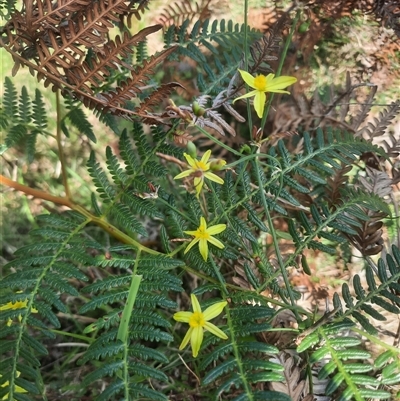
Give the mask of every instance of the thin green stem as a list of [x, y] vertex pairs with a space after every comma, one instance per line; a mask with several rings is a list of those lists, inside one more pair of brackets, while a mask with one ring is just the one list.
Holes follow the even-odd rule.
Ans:
[[142, 276], [136, 274], [140, 257], [141, 251], [139, 250], [136, 257], [134, 268], [132, 274], [132, 279], [127, 300], [123, 311], [118, 331], [117, 338], [126, 344], [127, 340], [129, 331], [129, 324], [135, 302], [139, 288]]
[[128, 400], [129, 398], [129, 389], [128, 382], [129, 384], [128, 359], [128, 346], [129, 328], [129, 324], [133, 310], [142, 277], [142, 276], [136, 274], [140, 258], [141, 251], [139, 250], [136, 257], [134, 268], [132, 274], [132, 279], [127, 300], [122, 315], [117, 335], [117, 339], [123, 343], [123, 359], [125, 362], [123, 365], [123, 371], [118, 374], [122, 379], [125, 385], [124, 391], [125, 393], [125, 399]]
[[210, 258], [212, 266], [216, 276], [218, 279], [221, 289], [225, 296], [228, 296], [228, 292], [226, 286], [226, 282], [223, 277], [215, 262], [212, 257]]
[[95, 340], [95, 338], [93, 338], [86, 336], [70, 332], [63, 331], [54, 329], [50, 329], [49, 331], [55, 334], [57, 334], [61, 336], [70, 337], [84, 341], [88, 343], [93, 343]]
[[59, 90], [56, 90], [56, 109], [57, 121], [56, 134], [58, 150], [58, 154], [61, 166], [63, 184], [66, 198], [70, 200], [71, 196], [68, 181], [65, 156], [62, 143], [61, 122], [61, 102], [60, 97]]
[[230, 152], [240, 157], [242, 154], [234, 149], [225, 144], [217, 139], [201, 127], [197, 126], [195, 127], [203, 134], [215, 143], [224, 148]]
[[[284, 280], [287, 291], [289, 295], [290, 301], [293, 308], [295, 305], [295, 301], [293, 293], [291, 289], [287, 273], [283, 259], [280, 250], [278, 240], [271, 216], [269, 212], [263, 187], [263, 183], [261, 177], [260, 170], [260, 166], [258, 162], [255, 163], [256, 173], [259, 187], [259, 191], [264, 209], [267, 218], [268, 224], [273, 241], [274, 248], [282, 276]], [[297, 311], [294, 308], [294, 313], [296, 317], [297, 321], [302, 321]]]
[[[244, 49], [244, 67], [245, 71], [248, 71], [249, 57], [249, 49], [247, 45], [248, 43], [248, 0], [245, 0], [244, 5], [244, 43], [245, 44]], [[249, 99], [246, 100], [247, 108], [247, 112], [249, 128], [252, 127], [252, 113]], [[246, 82], [245, 86], [246, 88], [246, 92], [250, 91]], [[251, 128], [250, 129], [250, 136], [252, 131]], [[250, 137], [250, 141], [252, 138]]]
[[234, 355], [238, 368], [242, 383], [243, 383], [247, 397], [246, 399], [249, 401], [254, 401], [253, 393], [248, 382], [244, 366], [243, 365], [242, 360], [237, 343], [236, 341], [237, 337], [230, 313], [229, 306], [225, 306], [227, 321], [231, 338], [231, 343]]

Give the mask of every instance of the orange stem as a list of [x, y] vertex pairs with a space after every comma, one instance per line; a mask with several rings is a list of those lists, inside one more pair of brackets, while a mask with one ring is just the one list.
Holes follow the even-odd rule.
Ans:
[[64, 205], [72, 209], [73, 209], [73, 203], [68, 199], [64, 197], [59, 197], [51, 195], [44, 191], [35, 189], [29, 187], [12, 180], [0, 174], [0, 184], [2, 184], [15, 189], [19, 191], [23, 192], [28, 195], [32, 195], [34, 197], [50, 201], [57, 204]]
[[15, 189], [29, 195], [58, 204], [66, 206], [78, 212], [84, 216], [90, 221], [102, 228], [112, 236], [123, 243], [131, 245], [135, 248], [144, 252], [155, 255], [158, 255], [162, 253], [145, 246], [127, 235], [109, 223], [103, 217], [98, 217], [92, 214], [83, 207], [74, 203], [65, 197], [59, 197], [51, 195], [44, 191], [35, 189], [29, 187], [14, 181], [0, 174], [0, 184], [2, 184]]

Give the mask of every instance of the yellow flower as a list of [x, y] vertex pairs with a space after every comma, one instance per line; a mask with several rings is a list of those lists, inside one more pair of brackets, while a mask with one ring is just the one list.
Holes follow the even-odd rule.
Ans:
[[[201, 160], [197, 160], [188, 154], [184, 153], [184, 157], [185, 157], [190, 167], [189, 169], [182, 172], [174, 177], [174, 179], [180, 179], [189, 176], [194, 176], [194, 185], [196, 190], [197, 198], [200, 193], [204, 183], [204, 177], [219, 184], [223, 184], [224, 180], [219, 177], [215, 174], [211, 172], [209, 159], [211, 154], [211, 150], [207, 150], [202, 157]], [[222, 164], [224, 165], [227, 163], [221, 159]]]
[[228, 337], [225, 333], [209, 321], [219, 315], [227, 304], [226, 301], [219, 302], [209, 307], [202, 313], [201, 307], [197, 298], [193, 293], [191, 297], [193, 312], [181, 312], [175, 313], [173, 317], [176, 321], [181, 322], [188, 323], [190, 327], [183, 340], [179, 348], [181, 351], [191, 341], [192, 353], [193, 357], [197, 357], [199, 351], [203, 340], [204, 330], [207, 330], [218, 337], [226, 340]]
[[217, 239], [212, 235], [220, 233], [226, 229], [226, 224], [220, 224], [212, 226], [207, 229], [207, 224], [203, 216], [200, 219], [200, 225], [197, 230], [193, 231], [184, 231], [184, 233], [194, 236], [194, 238], [186, 248], [184, 253], [186, 254], [195, 244], [199, 242], [199, 247], [200, 253], [205, 261], [207, 261], [208, 255], [208, 242], [209, 242], [222, 250], [225, 246]]
[[[14, 390], [14, 392], [19, 393], [27, 393], [27, 390], [17, 385], [15, 385]], [[1, 387], [5, 387], [9, 386], [9, 381], [5, 381], [1, 386]], [[2, 400], [8, 400], [9, 396], [9, 393], [7, 393], [7, 394], [3, 396]], [[17, 371], [17, 377], [21, 376], [20, 375], [20, 372]], [[1, 378], [3, 376], [1, 375], [0, 375]]]
[[[24, 309], [26, 308], [28, 303], [28, 299], [26, 299], [22, 301], [16, 301], [15, 303], [11, 302], [8, 303], [4, 305], [0, 306], [0, 311], [13, 309], [14, 310], [20, 309]], [[10, 317], [7, 321], [7, 326], [11, 326], [12, 322], [12, 320]], [[32, 308], [31, 311], [33, 313], [37, 313], [38, 311], [34, 308]], [[19, 321], [21, 321], [23, 316], [19, 315], [18, 317]]]
[[282, 89], [290, 85], [294, 84], [298, 80], [294, 77], [288, 76], [282, 76], [275, 78], [275, 74], [270, 73], [266, 76], [261, 74], [255, 77], [246, 71], [238, 69], [242, 79], [254, 90], [235, 99], [234, 102], [238, 100], [254, 96], [254, 108], [259, 118], [262, 118], [266, 101], [266, 92], [281, 93], [291, 93]]

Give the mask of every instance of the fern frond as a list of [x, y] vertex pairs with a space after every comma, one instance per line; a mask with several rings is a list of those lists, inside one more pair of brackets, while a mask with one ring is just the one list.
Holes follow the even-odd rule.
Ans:
[[160, 21], [163, 25], [164, 29], [173, 25], [178, 27], [183, 24], [183, 22], [187, 20], [191, 22], [194, 21], [203, 21], [211, 17], [211, 11], [209, 8], [210, 0], [201, 0], [200, 4], [196, 2], [195, 4], [188, 3], [187, 1], [177, 1], [173, 4], [169, 4], [160, 14]]
[[61, 122], [63, 129], [64, 134], [69, 138], [69, 131], [65, 123], [65, 119], [68, 119], [72, 126], [76, 127], [79, 133], [86, 135], [92, 142], [96, 143], [96, 137], [94, 133], [92, 124], [90, 123], [85, 114], [78, 104], [70, 98], [67, 97], [66, 102], [67, 109], [70, 111], [66, 114]]
[[399, 115], [400, 111], [400, 101], [395, 101], [397, 102], [392, 102], [390, 106], [385, 109], [385, 110], [380, 112], [378, 118], [374, 117], [374, 123], [369, 122], [367, 126], [363, 128], [356, 133], [358, 135], [366, 135], [372, 142], [372, 139], [383, 135], [391, 121]]
[[[66, 308], [60, 298], [60, 294], [71, 294], [75, 296], [79, 295], [68, 274], [72, 275], [74, 280], [81, 278], [83, 273], [75, 275], [77, 269], [74, 261], [69, 258], [69, 247], [74, 247], [73, 242], [76, 237], [80, 237], [80, 246], [85, 247], [86, 239], [80, 234], [88, 221], [75, 213], [68, 213], [59, 216], [54, 215], [42, 217], [42, 221], [46, 221], [47, 229], [38, 229], [33, 233], [37, 241], [43, 241], [44, 246], [29, 245], [23, 251], [17, 252], [16, 259], [10, 263], [16, 266], [16, 271], [3, 278], [0, 284], [2, 288], [15, 289], [16, 293], [4, 293], [1, 302], [8, 305], [9, 309], [2, 310], [0, 319], [7, 319], [10, 325], [16, 325], [7, 337], [11, 348], [1, 347], [1, 352], [7, 352], [10, 363], [6, 371], [2, 370], [2, 374], [8, 374], [10, 378], [9, 394], [14, 398], [18, 398], [21, 394], [15, 395], [14, 383], [33, 394], [42, 394], [35, 384], [41, 381], [40, 373], [37, 369], [40, 365], [39, 358], [47, 354], [47, 349], [36, 337], [31, 335], [31, 330], [40, 331], [42, 336], [54, 338], [48, 326], [61, 327], [55, 311], [66, 312]], [[65, 234], [58, 238], [54, 236], [48, 242], [47, 232], [54, 228]], [[92, 259], [77, 257], [76, 258], [91, 265]], [[71, 267], [64, 276], [64, 268], [67, 264]], [[29, 369], [34, 375], [26, 376]], [[30, 265], [29, 270], [22, 267]], [[16, 319], [20, 323], [13, 323]], [[14, 302], [19, 299], [19, 304]], [[19, 378], [19, 372], [23, 372]]]
[[[386, 320], [386, 318], [379, 310], [379, 308], [395, 314], [400, 314], [400, 299], [396, 290], [397, 285], [400, 278], [400, 261], [387, 254], [386, 263], [381, 258], [378, 263], [378, 270], [377, 274], [381, 283], [378, 287], [375, 280], [375, 274], [369, 265], [366, 266], [366, 275], [368, 286], [368, 290], [363, 289], [359, 275], [355, 275], [353, 281], [354, 290], [356, 295], [357, 302], [354, 302], [349, 287], [345, 282], [342, 287], [342, 295], [346, 305], [347, 309], [343, 316], [354, 316], [367, 332], [373, 334], [377, 334], [377, 329], [369, 322], [368, 315], [377, 320]], [[393, 252], [395, 255], [399, 252], [397, 248], [393, 246]], [[390, 269], [390, 278], [387, 274], [388, 269]], [[377, 305], [379, 307], [373, 306], [371, 304]]]
[[[335, 391], [339, 390], [343, 399], [357, 398], [363, 400], [370, 397], [383, 398], [390, 398], [390, 392], [379, 389], [382, 385], [381, 378], [371, 376], [363, 374], [373, 369], [373, 365], [368, 362], [371, 357], [370, 353], [357, 347], [360, 343], [359, 339], [348, 335], [344, 338], [339, 338], [338, 334], [342, 332], [346, 329], [347, 324], [331, 323], [320, 327], [299, 345], [298, 351], [303, 351], [322, 340], [322, 345], [312, 354], [310, 362], [314, 363], [318, 362], [325, 364], [319, 373], [319, 378], [322, 379], [329, 377], [330, 380], [326, 388], [326, 395], [332, 395]], [[328, 358], [332, 361], [323, 363], [322, 360]], [[356, 363], [361, 360], [362, 364]]]

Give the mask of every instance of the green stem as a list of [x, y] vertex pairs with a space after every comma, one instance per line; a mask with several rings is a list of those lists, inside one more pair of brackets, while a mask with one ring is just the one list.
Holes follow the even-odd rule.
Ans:
[[212, 266], [216, 276], [217, 277], [220, 284], [221, 290], [224, 294], [226, 296], [228, 296], [228, 291], [226, 287], [226, 283], [221, 273], [212, 257], [210, 258]]
[[71, 199], [71, 195], [68, 182], [68, 178], [66, 168], [67, 164], [65, 158], [62, 142], [61, 119], [61, 103], [59, 90], [57, 88], [56, 93], [56, 99], [57, 121], [56, 133], [58, 152], [59, 160], [61, 165], [62, 175], [63, 184], [66, 198]]
[[125, 344], [127, 341], [129, 330], [129, 324], [133, 309], [136, 298], [139, 288], [142, 277], [141, 275], [136, 275], [137, 270], [141, 252], [139, 249], [136, 259], [133, 272], [132, 273], [132, 279], [127, 300], [122, 315], [117, 336], [117, 339], [121, 340]]
[[195, 127], [203, 134], [215, 143], [224, 148], [230, 152], [240, 157], [242, 154], [234, 149], [225, 144], [217, 139], [201, 127], [197, 126]]
[[129, 388], [128, 384], [129, 380], [128, 363], [128, 346], [129, 324], [142, 277], [142, 276], [136, 274], [140, 258], [141, 250], [138, 250], [132, 275], [132, 279], [127, 300], [122, 315], [117, 335], [117, 339], [123, 343], [123, 361], [125, 361], [122, 372], [120, 370], [117, 375], [122, 379], [125, 385], [125, 400], [129, 400]]
[[[263, 184], [260, 173], [260, 165], [256, 161], [255, 165], [260, 194], [265, 213], [267, 218], [268, 224], [273, 241], [274, 248], [282, 276], [284, 280], [287, 291], [293, 308], [295, 305], [295, 300], [290, 285], [287, 273], [283, 259], [280, 250], [278, 240], [271, 216], [269, 212], [263, 187]], [[297, 310], [293, 309], [295, 315], [298, 322], [302, 321]]]
[[55, 334], [61, 335], [62, 336], [75, 338], [86, 342], [88, 343], [92, 343], [96, 340], [95, 339], [90, 337], [77, 334], [70, 332], [69, 332], [53, 329], [48, 330]]
[[225, 310], [226, 310], [227, 321], [231, 338], [231, 342], [234, 355], [238, 368], [242, 383], [243, 383], [247, 397], [246, 399], [249, 401], [254, 401], [253, 393], [249, 385], [246, 374], [245, 369], [243, 365], [242, 360], [237, 343], [236, 341], [237, 337], [230, 313], [229, 306], [226, 306]]
[[[245, 0], [244, 5], [244, 24], [245, 28], [244, 33], [244, 67], [245, 71], [248, 71], [249, 57], [249, 49], [247, 45], [248, 43], [248, 0]], [[250, 140], [252, 139], [251, 136], [252, 129], [251, 128], [253, 124], [252, 121], [252, 113], [249, 99], [246, 100], [247, 106], [247, 114], [248, 122], [250, 129]], [[246, 92], [249, 92], [249, 88], [246, 82], [245, 84]]]

